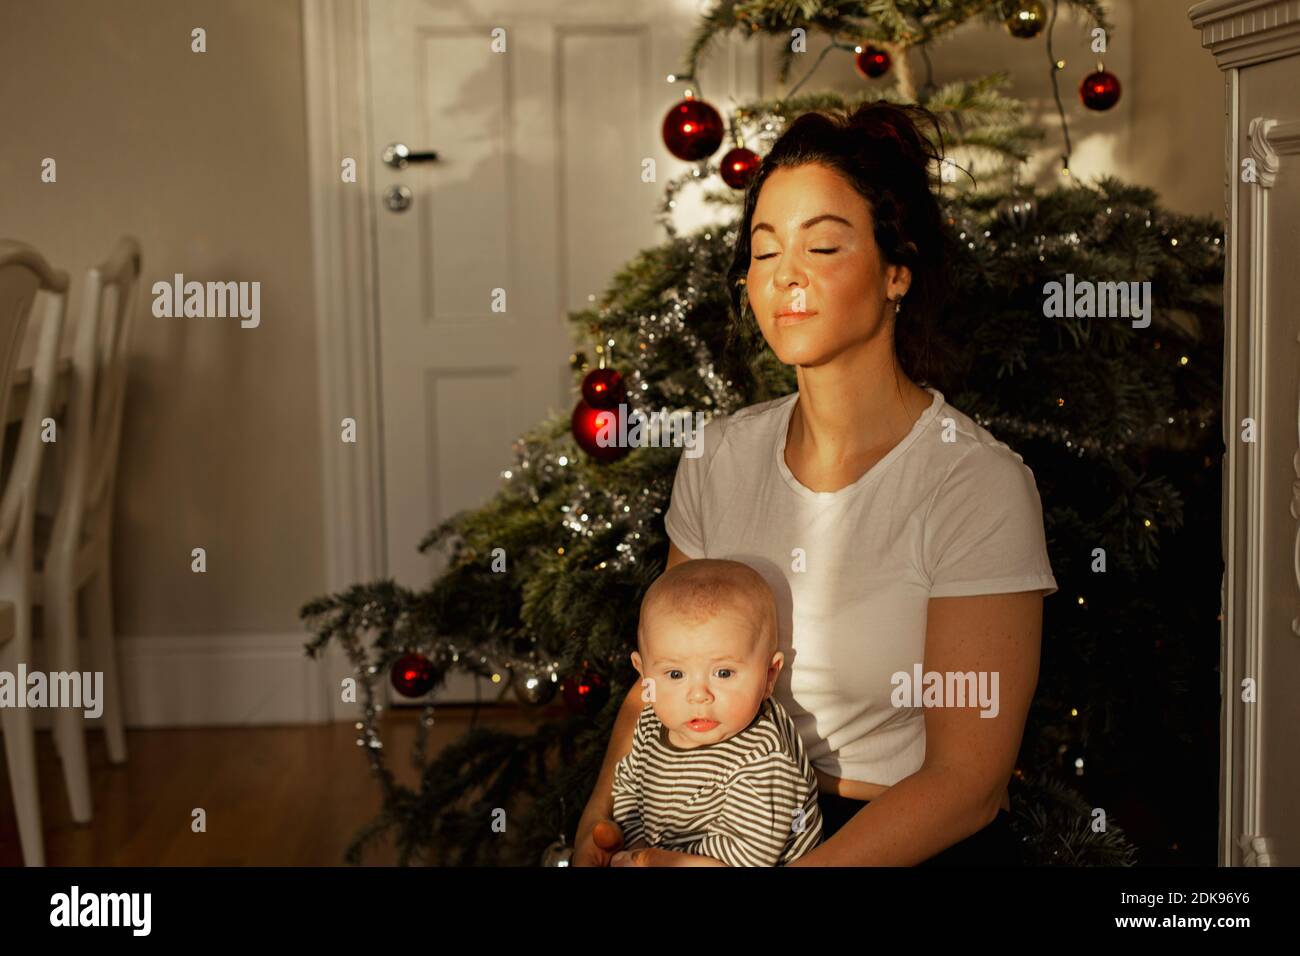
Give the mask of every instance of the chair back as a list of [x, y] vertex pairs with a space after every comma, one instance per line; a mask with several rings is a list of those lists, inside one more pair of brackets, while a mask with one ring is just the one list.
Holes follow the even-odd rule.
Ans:
[[[0, 239], [0, 427], [7, 422], [17, 366], [28, 329], [31, 310], [38, 291], [46, 291], [48, 300], [32, 373], [31, 386], [13, 466], [0, 499], [0, 550], [10, 549], [24, 507], [33, 511], [40, 463], [42, 422], [47, 417], [54, 393], [58, 347], [66, 311], [66, 295], [69, 283], [67, 273], [53, 268], [35, 249], [21, 242]], [[3, 473], [3, 446], [0, 442], [0, 473]]]
[[68, 404], [67, 429], [70, 457], [50, 544], [70, 548], [63, 553], [74, 553], [84, 533], [107, 543], [111, 534], [112, 508], [126, 380], [127, 352], [142, 265], [141, 244], [132, 236], [122, 237], [108, 259], [88, 272], [82, 311], [73, 348], [73, 381]]

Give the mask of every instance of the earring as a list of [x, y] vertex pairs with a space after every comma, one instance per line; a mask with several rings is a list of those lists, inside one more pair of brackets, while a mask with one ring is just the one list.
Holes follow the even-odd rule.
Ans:
[[897, 316], [901, 311], [901, 303], [902, 295], [894, 299], [895, 305], [895, 312]]

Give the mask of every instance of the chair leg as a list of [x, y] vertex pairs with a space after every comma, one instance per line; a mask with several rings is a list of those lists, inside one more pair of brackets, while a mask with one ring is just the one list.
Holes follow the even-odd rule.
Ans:
[[[58, 751], [62, 761], [72, 818], [77, 823], [89, 822], [93, 817], [88, 764], [85, 742], [83, 709], [62, 706], [53, 710], [54, 732], [58, 740]], [[51, 670], [69, 673], [79, 671], [77, 639], [76, 593], [49, 581], [45, 606], [47, 643], [50, 647]]]
[[24, 864], [28, 866], [45, 866], [45, 861], [35, 753], [35, 741], [31, 710], [26, 708], [6, 708], [0, 708], [0, 723], [3, 727], [6, 754]]
[[109, 563], [106, 559], [85, 585], [86, 621], [93, 665], [104, 674], [102, 719], [109, 759], [112, 764], [124, 764], [127, 759], [123, 711], [123, 701], [117, 672], [111, 594], [111, 576]]

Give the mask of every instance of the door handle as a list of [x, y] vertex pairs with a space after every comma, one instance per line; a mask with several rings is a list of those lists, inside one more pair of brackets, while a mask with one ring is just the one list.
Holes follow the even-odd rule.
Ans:
[[438, 152], [434, 151], [413, 152], [404, 144], [397, 141], [388, 145], [384, 150], [382, 156], [383, 162], [396, 169], [404, 169], [409, 163], [418, 162], [439, 162]]

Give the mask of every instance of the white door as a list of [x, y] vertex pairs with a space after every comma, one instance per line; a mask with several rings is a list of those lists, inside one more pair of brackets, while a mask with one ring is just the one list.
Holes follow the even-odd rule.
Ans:
[[[385, 515], [388, 573], [404, 586], [424, 587], [441, 568], [441, 560], [416, 552], [421, 538], [449, 514], [483, 503], [500, 487], [500, 471], [512, 465], [511, 442], [552, 410], [569, 411], [576, 401], [567, 359], [576, 346], [591, 351], [592, 342], [572, 342], [565, 313], [585, 307], [639, 249], [664, 241], [654, 216], [663, 185], [641, 182], [641, 159], [655, 157], [661, 182], [687, 168], [663, 149], [659, 124], [683, 87], [664, 81], [677, 68], [698, 11], [695, 0], [676, 4], [653, 0], [513, 0], [503, 8], [481, 0], [454, 3], [416, 0], [370, 0], [369, 9], [371, 141], [377, 154], [398, 142], [414, 153], [435, 151], [438, 160], [394, 168], [373, 157], [376, 190]], [[438, 700], [475, 699], [472, 677], [449, 684]], [[405, 211], [390, 211], [384, 196], [395, 187], [410, 190]], [[725, 71], [714, 96], [724, 95]], [[497, 689], [484, 685], [484, 701]]]

